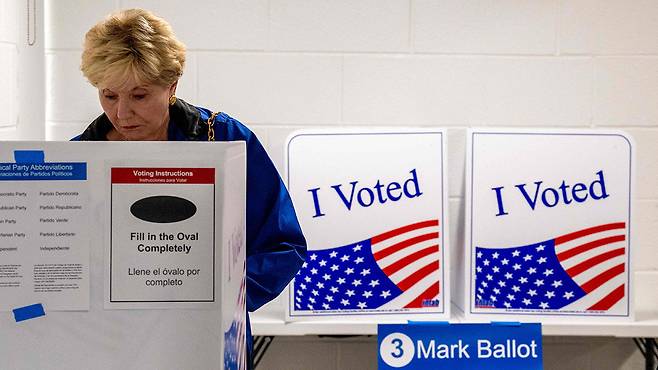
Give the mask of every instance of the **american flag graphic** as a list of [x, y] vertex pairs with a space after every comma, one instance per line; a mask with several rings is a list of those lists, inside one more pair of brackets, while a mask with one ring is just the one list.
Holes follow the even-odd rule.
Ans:
[[224, 335], [225, 344], [224, 359], [224, 369], [237, 370], [245, 370], [246, 368], [246, 288], [245, 265], [243, 268], [243, 277], [239, 288], [233, 321], [228, 331]]
[[487, 308], [542, 310], [555, 310], [576, 312], [593, 311], [607, 311], [625, 297], [626, 271], [626, 229], [624, 221], [591, 227], [538, 243], [519, 247], [503, 248], [488, 248], [476, 247], [475, 260], [475, 308]]
[[435, 219], [414, 223], [391, 230], [362, 241], [330, 249], [311, 251], [293, 283], [294, 305], [297, 311], [361, 310], [437, 307], [440, 290], [440, 271], [439, 220]]

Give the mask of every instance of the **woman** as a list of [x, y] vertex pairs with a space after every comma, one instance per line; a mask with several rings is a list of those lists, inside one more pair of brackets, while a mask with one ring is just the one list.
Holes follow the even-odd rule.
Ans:
[[[90, 83], [98, 89], [99, 99], [104, 113], [94, 120], [85, 131], [73, 140], [126, 140], [131, 141], [154, 140], [185, 141], [230, 141], [239, 140], [246, 141], [247, 153], [247, 176], [246, 239], [247, 311], [254, 311], [277, 296], [289, 282], [302, 264], [306, 254], [306, 245], [288, 193], [270, 159], [255, 135], [241, 123], [223, 113], [214, 114], [210, 110], [193, 106], [174, 96], [185, 64], [185, 46], [175, 38], [167, 22], [145, 10], [131, 9], [113, 14], [90, 29], [86, 35], [82, 57], [81, 70]], [[247, 323], [247, 342], [248, 362], [250, 369], [253, 347], [250, 327]]]

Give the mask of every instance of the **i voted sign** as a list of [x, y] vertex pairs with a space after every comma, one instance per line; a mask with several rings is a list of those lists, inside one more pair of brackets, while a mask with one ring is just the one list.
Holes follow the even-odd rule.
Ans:
[[290, 286], [289, 319], [304, 319], [321, 316], [427, 314], [448, 315], [448, 293], [447, 274], [444, 264], [447, 259], [445, 165], [445, 135], [442, 130], [425, 129], [421, 130], [352, 131], [338, 130], [296, 131], [288, 140], [286, 162], [287, 184], [308, 243], [308, 257]]
[[400, 369], [411, 370], [434, 369], [461, 369], [476, 370], [480, 369], [533, 370], [543, 369], [542, 360], [542, 348], [541, 325], [536, 323], [526, 324], [515, 323], [489, 324], [411, 323], [407, 325], [378, 325], [378, 369]]
[[466, 265], [465, 310], [467, 316], [545, 316], [577, 318], [629, 318], [632, 314], [631, 301], [631, 197], [633, 178], [633, 141], [622, 132], [584, 130], [554, 131], [471, 130], [468, 134], [467, 165]]

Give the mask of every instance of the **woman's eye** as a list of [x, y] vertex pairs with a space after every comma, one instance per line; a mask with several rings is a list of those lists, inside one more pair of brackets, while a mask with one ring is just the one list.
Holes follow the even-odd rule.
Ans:
[[141, 95], [133, 95], [133, 98], [136, 100], [141, 100], [145, 98], [146, 96], [147, 95], [143, 95], [139, 94]]
[[116, 100], [117, 97], [114, 95], [105, 95], [104, 98], [110, 100]]

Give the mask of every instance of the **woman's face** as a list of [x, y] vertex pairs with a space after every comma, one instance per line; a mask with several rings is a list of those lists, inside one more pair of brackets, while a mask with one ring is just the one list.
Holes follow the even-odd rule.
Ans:
[[169, 86], [163, 86], [155, 84], [145, 84], [137, 81], [132, 77], [123, 84], [115, 85], [111, 82], [99, 85], [99, 97], [102, 108], [115, 129], [108, 133], [108, 140], [127, 140], [136, 141], [159, 140], [167, 140], [167, 134], [169, 118], [169, 97], [175, 93], [176, 83]]

